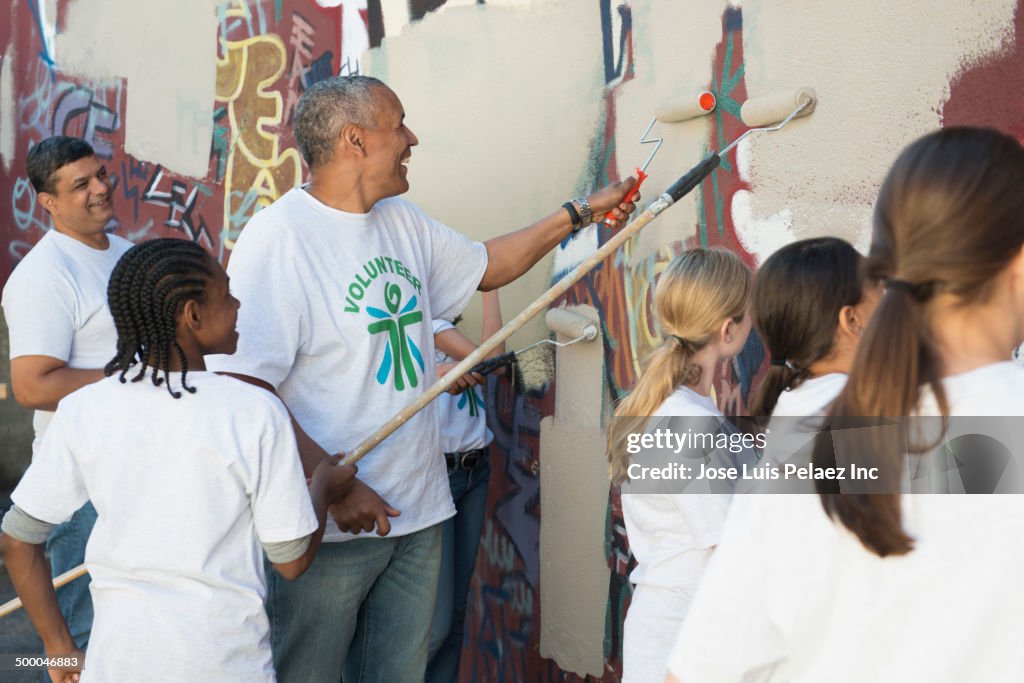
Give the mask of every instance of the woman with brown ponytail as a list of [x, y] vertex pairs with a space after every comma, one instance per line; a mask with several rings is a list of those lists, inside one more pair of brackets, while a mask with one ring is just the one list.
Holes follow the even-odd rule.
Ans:
[[[609, 432], [609, 456], [612, 480], [620, 485], [637, 476], [630, 472], [629, 436], [644, 432], [653, 418], [673, 416], [699, 418], [700, 424], [725, 420], [711, 397], [713, 376], [718, 365], [741, 352], [752, 325], [749, 307], [753, 276], [737, 255], [723, 249], [692, 249], [675, 258], [661, 276], [655, 291], [655, 309], [665, 342], [648, 357], [646, 367], [633, 391], [620, 404]], [[629, 578], [635, 586], [624, 629], [623, 662], [623, 683], [645, 683], [665, 677], [667, 656], [725, 520], [729, 497], [685, 492], [669, 494], [631, 493], [629, 482], [623, 488], [622, 503], [624, 519], [631, 550], [638, 563]]]
[[[1020, 649], [1024, 595], [1018, 584], [1024, 572], [1024, 503], [1018, 495], [903, 495], [899, 493], [841, 493], [835, 482], [816, 481], [818, 495], [744, 495], [735, 502], [720, 545], [670, 659], [671, 680], [692, 683], [704, 681], [885, 681], [972, 682], [1024, 680], [1024, 651]], [[867, 274], [885, 279], [885, 292], [864, 336], [844, 390], [830, 408], [830, 421], [867, 416], [1024, 416], [1024, 369], [1007, 360], [1024, 333], [1024, 151], [1016, 139], [991, 130], [951, 127], [920, 138], [901, 154], [885, 179], [876, 206]], [[857, 454], [892, 474], [905, 468], [908, 440], [885, 437], [900, 430], [874, 429]], [[831, 439], [818, 439], [813, 457], [817, 465], [832, 459]], [[1019, 441], [1005, 444], [1018, 453], [1024, 446]]]

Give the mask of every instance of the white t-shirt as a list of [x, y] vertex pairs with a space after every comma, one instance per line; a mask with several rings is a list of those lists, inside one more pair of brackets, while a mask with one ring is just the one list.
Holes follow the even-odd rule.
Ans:
[[[671, 672], [686, 683], [748, 681], [860, 683], [864, 681], [995, 682], [1024, 680], [1024, 653], [1019, 646], [1024, 595], [1017, 587], [1024, 572], [1024, 497], [1017, 495], [916, 495], [903, 497], [904, 527], [915, 540], [915, 549], [907, 555], [882, 559], [866, 550], [851, 532], [826, 517], [817, 495], [745, 495], [736, 498], [720, 544], [709, 566], [669, 662]], [[944, 380], [952, 415], [1024, 416], [1024, 369], [1005, 361]], [[920, 413], [937, 414], [927, 398]]]
[[[49, 356], [66, 362], [70, 369], [102, 369], [115, 355], [117, 338], [115, 326], [107, 304], [107, 287], [112, 270], [121, 256], [133, 246], [131, 242], [115, 235], [108, 235], [109, 245], [106, 250], [98, 250], [55, 230], [49, 230], [15, 268], [3, 290], [2, 303], [10, 335], [10, 359], [31, 355]], [[37, 452], [46, 428], [53, 414], [49, 411], [35, 411], [33, 453]]]
[[[493, 439], [493, 435], [487, 426], [485, 407], [481, 393], [482, 387], [476, 386], [454, 396], [443, 392], [436, 400], [439, 419], [442, 451], [446, 453], [456, 453], [474, 450], [486, 447]], [[445, 320], [434, 320], [433, 329], [435, 335], [450, 329], [455, 329], [453, 324]], [[452, 360], [441, 351], [436, 351], [435, 358], [437, 364]]]
[[805, 380], [797, 388], [784, 390], [779, 396], [772, 414], [774, 416], [798, 417], [819, 416], [825, 414], [828, 407], [842, 391], [847, 381], [847, 375], [843, 373], [832, 373]]
[[[714, 547], [718, 543], [729, 505], [729, 496], [722, 494], [681, 493], [661, 494], [649, 493], [629, 494], [626, 486], [621, 497], [624, 521], [631, 551], [638, 563], [629, 580], [638, 586], [648, 585], [689, 592], [695, 591]], [[666, 399], [652, 417], [681, 416], [725, 419], [710, 397], [703, 396], [682, 385]]]
[[[434, 380], [433, 319], [452, 318], [465, 307], [487, 268], [486, 248], [449, 229], [400, 197], [381, 200], [366, 214], [351, 214], [327, 207], [301, 188], [295, 188], [251, 219], [237, 243], [227, 266], [233, 292], [241, 302], [238, 323], [240, 339], [236, 355], [208, 357], [209, 369], [249, 375], [272, 384], [304, 430], [328, 452], [349, 451], [420, 395]], [[455, 513], [440, 443], [436, 408], [430, 404], [359, 462], [359, 477], [403, 514], [392, 520], [392, 537], [408, 534], [441, 522]], [[338, 531], [330, 518], [325, 541], [348, 540], [356, 536]]]
[[263, 604], [266, 592], [261, 545], [304, 538], [318, 527], [300, 464], [290, 421], [280, 401], [267, 392], [234, 379], [207, 372], [190, 372], [186, 380], [198, 391], [173, 400], [164, 386], [154, 387], [149, 380], [123, 384], [113, 376], [71, 394], [60, 403], [38, 455], [11, 496], [16, 505], [31, 516], [49, 523], [64, 522], [89, 498], [99, 516], [86, 550], [95, 614], [83, 681], [179, 680], [184, 681], [274, 681], [268, 623]]
[[[789, 460], [805, 464], [808, 460], [814, 436], [820, 424], [818, 417], [826, 415], [830, 405], [841, 392], [847, 381], [846, 373], [832, 373], [807, 380], [794, 389], [788, 389], [779, 395], [766, 435], [766, 447], [760, 467], [780, 467]], [[805, 492], [813, 493], [813, 482], [796, 480], [758, 480], [753, 482], [744, 482], [743, 490], [757, 487], [762, 490]]]

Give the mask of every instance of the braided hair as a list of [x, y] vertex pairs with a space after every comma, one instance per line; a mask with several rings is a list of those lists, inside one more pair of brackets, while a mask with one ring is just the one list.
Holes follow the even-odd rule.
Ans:
[[185, 239], [163, 238], [145, 242], [133, 247], [123, 255], [113, 270], [108, 286], [108, 302], [118, 335], [116, 356], [105, 366], [105, 374], [109, 376], [120, 371], [119, 379], [124, 384], [129, 368], [141, 362], [141, 369], [130, 381], [141, 381], [150, 365], [153, 385], [158, 386], [165, 382], [169, 393], [177, 400], [181, 394], [170, 387], [169, 367], [171, 350], [175, 351], [181, 366], [183, 388], [193, 394], [197, 390], [186, 383], [188, 364], [184, 351], [176, 340], [176, 315], [180, 306], [189, 299], [203, 301], [207, 284], [212, 276], [208, 255], [201, 247]]

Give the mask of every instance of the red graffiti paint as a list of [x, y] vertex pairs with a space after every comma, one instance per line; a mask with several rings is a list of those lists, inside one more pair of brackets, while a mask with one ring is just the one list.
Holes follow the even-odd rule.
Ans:
[[1020, 44], [1024, 36], [1024, 14], [1021, 3], [1017, 4], [1014, 17], [1014, 35], [1004, 51], [981, 64], [968, 68], [955, 76], [950, 83], [950, 96], [941, 109], [943, 126], [964, 125], [993, 127], [1011, 135], [1024, 143], [1024, 98], [1021, 94], [1024, 90], [1024, 47]]

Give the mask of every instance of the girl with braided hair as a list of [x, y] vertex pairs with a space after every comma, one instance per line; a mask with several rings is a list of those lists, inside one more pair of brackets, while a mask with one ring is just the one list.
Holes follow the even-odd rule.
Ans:
[[684, 423], [712, 433], [723, 427], [724, 417], [711, 397], [714, 371], [742, 351], [752, 325], [749, 308], [752, 285], [751, 271], [733, 252], [717, 249], [691, 249], [674, 259], [661, 276], [655, 290], [654, 307], [665, 341], [651, 353], [636, 386], [618, 407], [607, 437], [613, 482], [622, 485], [622, 508], [630, 548], [638, 563], [629, 579], [635, 586], [624, 629], [623, 660], [623, 683], [641, 683], [664, 680], [668, 653], [719, 536], [727, 512], [728, 496], [723, 494], [704, 495], [679, 487], [668, 495], [639, 488], [646, 483], [636, 481], [629, 446], [630, 436], [643, 432], [663, 417], [682, 417]]
[[[4, 518], [0, 547], [16, 588], [49, 656], [73, 653], [74, 644], [57, 608], [41, 543], [52, 525], [61, 522], [90, 497], [99, 515], [86, 552], [96, 617], [82, 680], [162, 680], [267, 682], [275, 680], [269, 643], [269, 626], [263, 605], [266, 589], [262, 550], [282, 576], [293, 580], [306, 570], [320, 545], [328, 505], [348, 488], [356, 469], [324, 461], [307, 484], [302, 472], [290, 420], [282, 404], [269, 392], [205, 370], [204, 355], [235, 352], [238, 302], [230, 293], [224, 268], [196, 244], [178, 239], [158, 239], [132, 247], [117, 264], [109, 282], [108, 299], [118, 336], [116, 357], [105, 367], [108, 377], [61, 400], [40, 452], [11, 496], [15, 506]], [[78, 680], [77, 672], [50, 670], [56, 681]]]

